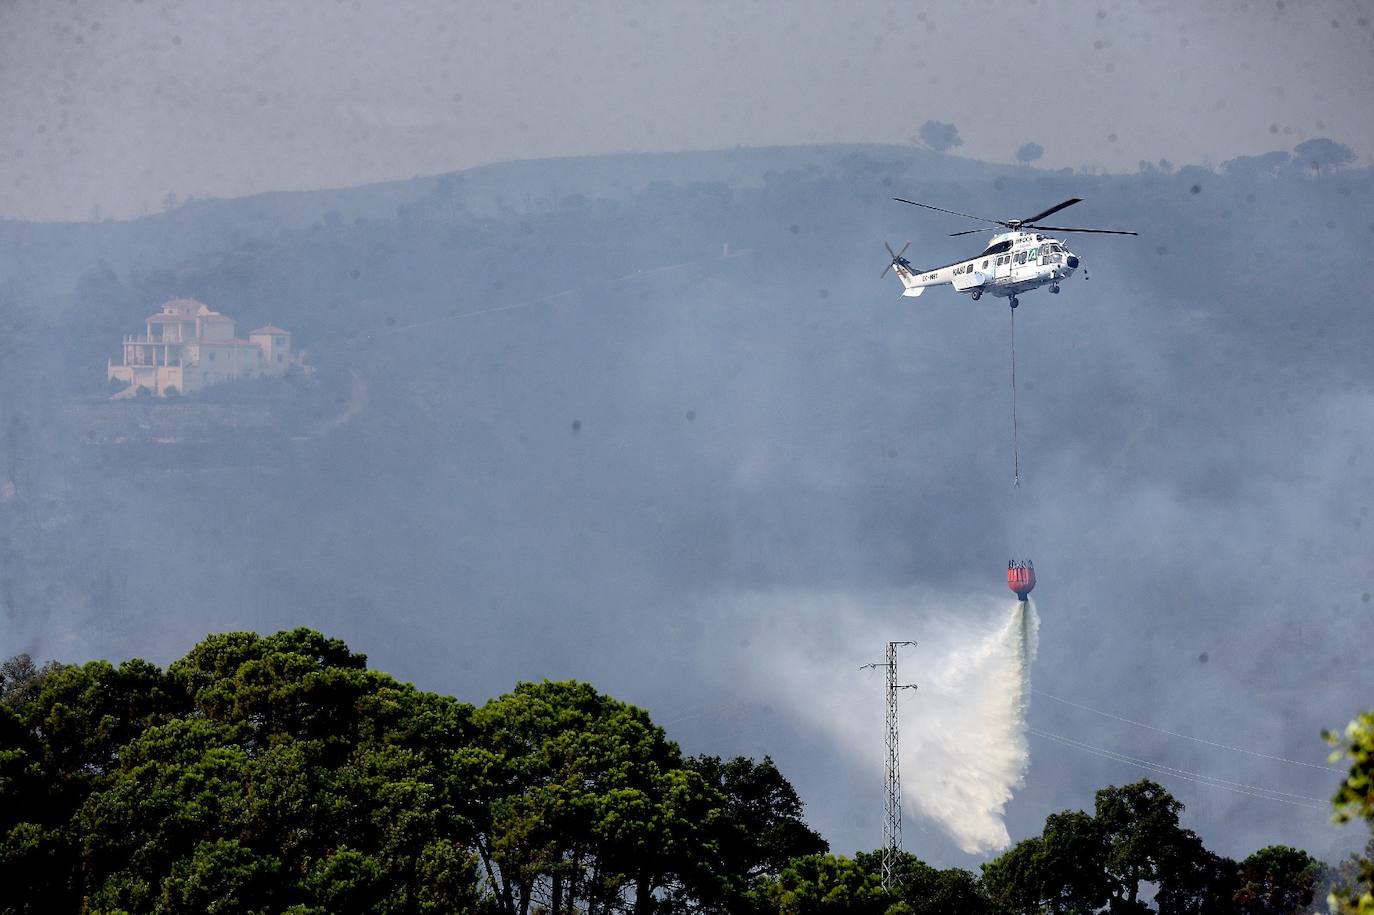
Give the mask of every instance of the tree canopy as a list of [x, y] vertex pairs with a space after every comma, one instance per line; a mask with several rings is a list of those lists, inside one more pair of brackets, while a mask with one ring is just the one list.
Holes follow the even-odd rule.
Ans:
[[[1277, 845], [1262, 849], [1239, 864], [1207, 850], [1197, 835], [1179, 824], [1183, 806], [1158, 784], [1147, 780], [1097, 791], [1094, 814], [1071, 810], [1048, 816], [1042, 835], [1022, 840], [997, 859], [983, 865], [983, 887], [988, 899], [1004, 912], [1079, 915], [1098, 912], [1173, 915], [1273, 915], [1297, 912], [1310, 903], [1323, 867], [1302, 850]], [[1152, 889], [1153, 907], [1146, 904], [1146, 886]]]
[[1294, 147], [1294, 154], [1299, 161], [1308, 165], [1318, 173], [1324, 168], [1337, 168], [1354, 161], [1357, 157], [1355, 153], [1349, 146], [1329, 138], [1320, 137], [1307, 140]]
[[1285, 915], [1299, 910], [1312, 902], [1316, 884], [1322, 872], [1322, 864], [1303, 851], [1284, 846], [1270, 846], [1256, 851], [1238, 865], [1238, 884], [1235, 894], [1236, 902], [1243, 911], [1255, 915]]
[[[142, 660], [39, 666], [22, 656], [0, 667], [0, 915], [27, 913], [474, 913], [480, 915], [735, 913], [750, 915], [1018, 915], [1158, 912], [1162, 915], [1287, 915], [1308, 905], [1324, 879], [1348, 913], [1369, 913], [1369, 862], [1356, 858], [1327, 877], [1321, 864], [1301, 850], [1270, 845], [1238, 863], [1214, 854], [1179, 819], [1184, 807], [1160, 785], [1147, 781], [1098, 790], [1093, 810], [1051, 813], [1040, 835], [1023, 839], [976, 874], [900, 856], [894, 886], [883, 888], [880, 852], [834, 855], [804, 820], [802, 800], [771, 759], [687, 757], [643, 711], [579, 682], [526, 682], [478, 707], [418, 689], [367, 667], [366, 657], [315, 631], [298, 629], [265, 636], [240, 632], [210, 636], [164, 670]], [[1352, 767], [1335, 800], [1342, 817], [1370, 819], [1371, 716], [1365, 715], [1334, 740]]]
[[87, 912], [493, 913], [728, 910], [729, 903], [796, 857], [825, 850], [824, 841], [801, 820], [801, 801], [770, 760], [686, 758], [644, 712], [575, 682], [526, 683], [478, 708], [366, 669], [366, 657], [312, 630], [298, 629], [264, 637], [245, 632], [210, 636], [164, 671], [141, 660], [36, 669], [27, 659], [6, 665], [0, 727], [0, 913]]
[[[1331, 757], [1332, 762], [1348, 762], [1350, 767], [1332, 799], [1335, 821], [1343, 823], [1362, 818], [1374, 834], [1374, 710], [1357, 715], [1340, 735], [1328, 732], [1325, 736], [1336, 748]], [[1363, 857], [1356, 856], [1350, 863], [1351, 879], [1332, 893], [1331, 903], [1346, 915], [1374, 915], [1374, 839], [1370, 840]]]
[[930, 149], [938, 153], [943, 153], [963, 143], [957, 128], [953, 123], [926, 120], [919, 128], [919, 136], [922, 142]]
[[1264, 154], [1249, 156], [1240, 156], [1222, 163], [1222, 170], [1229, 175], [1251, 177], [1261, 175], [1273, 176], [1278, 174], [1293, 161], [1293, 155], [1286, 151], [1276, 150]]
[[1033, 142], [1027, 142], [1018, 147], [1015, 154], [1017, 161], [1025, 164], [1029, 164], [1043, 157], [1044, 152], [1044, 148], [1041, 144]]
[[12, 708], [16, 708], [32, 701], [40, 692], [43, 684], [50, 675], [62, 667], [55, 662], [49, 662], [41, 667], [36, 666], [29, 654], [19, 654], [0, 663], [0, 704]]

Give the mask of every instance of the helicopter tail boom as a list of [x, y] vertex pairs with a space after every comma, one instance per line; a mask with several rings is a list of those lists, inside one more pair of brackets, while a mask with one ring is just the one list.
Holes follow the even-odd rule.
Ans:
[[903, 297], [919, 297], [924, 291], [924, 286], [911, 269], [910, 264], [898, 256], [894, 258], [893, 265], [894, 271], [904, 287]]

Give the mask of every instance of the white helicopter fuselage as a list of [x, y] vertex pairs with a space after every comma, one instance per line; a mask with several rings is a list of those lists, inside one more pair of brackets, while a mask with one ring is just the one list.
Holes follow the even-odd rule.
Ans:
[[927, 270], [917, 270], [902, 258], [896, 258], [895, 271], [904, 288], [903, 296], [918, 297], [929, 287], [951, 285], [958, 292], [970, 294], [976, 300], [986, 293], [998, 297], [1013, 298], [1021, 293], [1048, 285], [1056, 293], [1060, 281], [1069, 277], [1079, 268], [1080, 261], [1063, 242], [1048, 235], [1032, 232], [1012, 231], [995, 235], [981, 254], [953, 264]]

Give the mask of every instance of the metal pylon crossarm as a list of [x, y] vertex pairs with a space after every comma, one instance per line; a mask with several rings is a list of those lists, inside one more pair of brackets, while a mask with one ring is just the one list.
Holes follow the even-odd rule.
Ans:
[[916, 684], [902, 684], [898, 682], [897, 665], [898, 648], [905, 646], [916, 646], [915, 641], [889, 641], [887, 645], [885, 662], [863, 665], [864, 669], [884, 668], [886, 672], [886, 756], [884, 824], [881, 876], [883, 887], [890, 890], [896, 886], [898, 865], [902, 850], [902, 826], [900, 780], [898, 696], [900, 690], [917, 688]]

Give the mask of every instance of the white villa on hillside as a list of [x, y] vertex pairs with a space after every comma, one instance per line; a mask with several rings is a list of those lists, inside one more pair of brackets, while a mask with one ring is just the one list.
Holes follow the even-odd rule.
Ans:
[[250, 332], [247, 339], [235, 338], [235, 321], [194, 299], [178, 298], [163, 304], [161, 311], [146, 318], [146, 335], [124, 336], [122, 363], [107, 362], [107, 379], [127, 383], [128, 387], [113, 396], [119, 398], [135, 396], [141, 387], [158, 396], [190, 392], [235, 379], [284, 374], [292, 362], [290, 333], [268, 324]]

